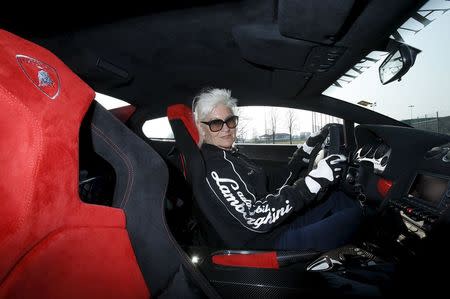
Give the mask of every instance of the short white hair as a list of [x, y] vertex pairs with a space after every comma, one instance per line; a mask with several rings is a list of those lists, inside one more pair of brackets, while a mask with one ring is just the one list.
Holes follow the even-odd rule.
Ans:
[[204, 90], [203, 90], [194, 98], [192, 107], [194, 114], [195, 120], [198, 121], [204, 120], [207, 115], [212, 112], [217, 105], [222, 104], [229, 108], [234, 113], [237, 106], [237, 99], [231, 97], [231, 91], [226, 89], [209, 88]]

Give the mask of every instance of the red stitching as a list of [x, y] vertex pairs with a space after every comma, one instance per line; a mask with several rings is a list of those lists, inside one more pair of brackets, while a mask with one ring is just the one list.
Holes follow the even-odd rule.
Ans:
[[187, 178], [187, 175], [186, 168], [184, 160], [184, 155], [181, 153], [179, 154], [182, 166], [183, 172], [184, 177]]
[[[35, 192], [38, 170], [40, 166], [43, 155], [42, 153], [43, 139], [43, 134], [36, 117], [32, 111], [25, 104], [18, 100], [16, 96], [2, 86], [0, 86], [1, 90], [5, 93], [6, 97], [4, 98], [8, 104], [17, 109], [17, 105], [22, 107], [27, 113], [23, 114], [27, 120], [27, 122], [31, 124], [33, 129], [33, 133], [37, 133], [37, 142], [33, 146], [33, 152], [36, 153], [36, 157], [35, 162], [29, 160], [28, 165], [32, 170], [31, 186], [24, 198], [26, 203], [22, 214], [17, 222], [17, 231], [20, 231], [25, 222], [26, 217], [28, 216], [33, 197]], [[0, 283], [3, 283], [8, 276], [10, 271], [14, 268], [17, 261], [21, 259], [24, 255], [20, 255], [17, 251], [14, 257], [16, 261], [12, 264], [10, 270], [5, 273], [6, 276], [0, 277]], [[11, 234], [0, 242], [2, 245], [11, 239], [17, 234]], [[29, 245], [23, 247], [25, 250], [29, 248]]]
[[[104, 134], [104, 132], [93, 124], [91, 124], [91, 126], [96, 134], [103, 139], [106, 143], [111, 145], [113, 150], [115, 151], [124, 162], [128, 170], [128, 174], [127, 185], [125, 193], [120, 204], [120, 208], [124, 208], [128, 201], [131, 192], [131, 188], [133, 184], [134, 180], [134, 172], [132, 164], [128, 158], [126, 154], [124, 154], [121, 150], [108, 136]], [[124, 202], [125, 199], [125, 204]]]
[[[27, 111], [29, 114], [25, 113], [25, 118], [27, 118], [27, 122], [31, 124], [33, 129], [33, 132], [37, 132], [38, 136], [37, 140], [37, 144], [33, 144], [33, 152], [37, 152], [34, 168], [32, 171], [33, 173], [32, 186], [29, 191], [29, 193], [25, 195], [26, 201], [26, 205], [25, 210], [18, 222], [17, 230], [19, 230], [23, 224], [30, 208], [31, 200], [34, 194], [36, 178], [40, 164], [41, 164], [42, 156], [43, 134], [38, 124], [38, 120], [30, 109], [24, 104], [20, 101], [8, 90], [0, 86], [3, 92], [11, 98], [5, 97], [6, 102], [15, 108], [17, 104]], [[28, 163], [29, 167], [33, 169], [33, 163], [30, 158]], [[6, 239], [4, 240], [5, 242], [13, 236], [11, 235]], [[10, 98], [16, 99], [14, 101], [10, 99]]]

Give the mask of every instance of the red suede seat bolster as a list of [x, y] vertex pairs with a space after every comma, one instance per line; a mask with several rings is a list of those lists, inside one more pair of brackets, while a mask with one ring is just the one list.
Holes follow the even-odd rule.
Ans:
[[181, 120], [191, 136], [195, 143], [199, 143], [199, 134], [196, 126], [194, 120], [193, 114], [190, 108], [187, 106], [183, 104], [174, 104], [176, 105], [169, 106], [167, 110], [167, 116], [169, 120], [169, 121], [177, 119]]
[[126, 229], [120, 228], [94, 227], [79, 227], [58, 230], [44, 239], [29, 252], [15, 267], [0, 288], [0, 298], [136, 298], [149, 298], [150, 296], [136, 261]]

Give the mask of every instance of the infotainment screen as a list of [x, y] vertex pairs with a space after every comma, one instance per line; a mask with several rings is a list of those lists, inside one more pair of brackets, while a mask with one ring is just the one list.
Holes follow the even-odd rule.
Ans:
[[442, 198], [444, 193], [447, 191], [449, 179], [444, 178], [440, 177], [422, 174], [417, 174], [417, 175], [409, 191], [409, 197], [414, 197], [421, 200], [430, 205], [434, 206], [438, 206]]

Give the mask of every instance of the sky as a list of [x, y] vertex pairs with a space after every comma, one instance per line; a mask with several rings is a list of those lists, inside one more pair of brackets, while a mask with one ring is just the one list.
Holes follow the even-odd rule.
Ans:
[[[368, 108], [399, 120], [428, 116], [435, 116], [437, 111], [441, 117], [450, 115], [450, 59], [448, 55], [450, 47], [450, 1], [440, 0], [431, 0], [424, 5], [419, 13], [431, 22], [426, 26], [412, 18], [400, 27], [399, 32], [406, 43], [423, 51], [418, 54], [414, 65], [400, 81], [395, 81], [386, 85], [382, 85], [379, 80], [378, 69], [387, 53], [381, 52], [373, 52], [368, 56], [374, 58], [382, 58], [376, 63], [365, 62], [359, 65], [371, 66], [349, 83], [339, 81], [342, 87], [330, 86], [323, 94], [330, 96], [355, 104], [363, 100], [374, 104]], [[239, 107], [240, 126], [245, 126], [247, 131], [246, 138], [263, 135], [270, 126], [270, 115], [273, 109], [265, 107]], [[162, 118], [147, 122], [143, 128], [144, 133], [149, 137], [165, 138], [170, 136], [171, 130], [167, 119]], [[314, 131], [312, 127], [312, 112], [294, 109], [296, 118], [294, 134]], [[287, 108], [275, 108], [278, 116], [277, 133], [288, 133]], [[126, 102], [114, 103], [113, 98], [97, 93], [96, 100], [109, 109], [126, 105]], [[347, 74], [356, 75], [351, 69]], [[430, 13], [429, 9], [441, 9]]]

